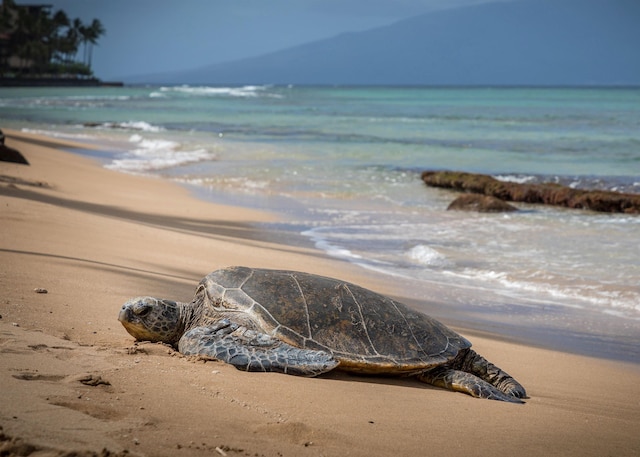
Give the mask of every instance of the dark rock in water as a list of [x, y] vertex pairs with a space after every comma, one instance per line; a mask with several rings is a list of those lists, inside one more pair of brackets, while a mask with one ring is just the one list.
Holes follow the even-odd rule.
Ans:
[[477, 211], [478, 212], [510, 212], [517, 211], [517, 208], [495, 197], [476, 194], [463, 194], [457, 198], [448, 206], [447, 210]]
[[604, 212], [615, 212], [631, 214], [640, 214], [640, 194], [634, 194], [595, 190], [579, 190], [553, 183], [529, 184], [524, 184], [500, 181], [488, 175], [447, 171], [425, 171], [422, 175], [423, 182], [430, 186], [450, 189], [492, 196], [502, 200], [530, 203], [538, 203]]

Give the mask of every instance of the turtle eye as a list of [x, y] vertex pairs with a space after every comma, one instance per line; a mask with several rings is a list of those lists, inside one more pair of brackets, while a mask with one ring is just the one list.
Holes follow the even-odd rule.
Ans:
[[134, 308], [134, 311], [136, 315], [140, 317], [144, 317], [150, 313], [152, 308], [150, 305], [146, 304], [142, 304], [139, 306]]

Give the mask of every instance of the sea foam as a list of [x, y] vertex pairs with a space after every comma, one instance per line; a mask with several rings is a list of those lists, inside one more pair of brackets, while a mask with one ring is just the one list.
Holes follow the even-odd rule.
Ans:
[[161, 93], [168, 93], [172, 92], [200, 96], [217, 96], [240, 97], [253, 97], [264, 96], [276, 98], [281, 98], [281, 95], [273, 93], [267, 92], [268, 86], [258, 86], [250, 85], [238, 87], [222, 87], [200, 86], [185, 86], [165, 87], [160, 88]]
[[131, 172], [145, 172], [165, 169], [182, 165], [215, 159], [215, 154], [203, 148], [191, 150], [181, 150], [182, 145], [175, 141], [160, 139], [151, 139], [145, 138], [139, 134], [134, 134], [129, 138], [129, 142], [133, 144], [133, 148], [121, 157], [106, 165], [107, 168]]
[[436, 250], [428, 246], [422, 244], [413, 247], [407, 252], [407, 256], [411, 259], [422, 265], [431, 266], [443, 266], [448, 263], [446, 257], [442, 254]]
[[117, 129], [138, 131], [147, 132], [160, 132], [165, 130], [163, 127], [154, 125], [144, 121], [128, 121], [124, 122], [117, 122], [91, 123], [86, 123], [81, 126], [84, 127], [89, 127], [99, 129]]

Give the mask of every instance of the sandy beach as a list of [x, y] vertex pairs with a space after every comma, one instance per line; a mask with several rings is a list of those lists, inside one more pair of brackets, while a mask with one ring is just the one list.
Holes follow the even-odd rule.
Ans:
[[298, 378], [279, 374], [245, 373], [219, 362], [188, 359], [159, 344], [136, 344], [116, 319], [122, 303], [135, 295], [152, 295], [186, 301], [192, 297], [197, 282], [210, 271], [232, 265], [301, 270], [341, 278], [384, 293], [392, 293], [389, 285], [369, 277], [366, 272], [308, 247], [284, 244], [257, 229], [252, 223], [275, 220], [272, 214], [197, 200], [185, 188], [165, 180], [124, 174], [102, 168], [98, 162], [63, 150], [72, 147], [91, 147], [4, 129], [7, 145], [22, 152], [31, 166], [0, 162], [0, 455], [264, 456], [503, 455], [536, 456], [640, 456], [640, 365], [591, 358], [525, 346], [487, 335], [482, 337], [454, 328], [473, 342], [475, 350], [511, 374], [525, 386], [530, 397], [523, 406], [479, 399], [403, 379], [358, 377], [337, 372], [317, 378]]

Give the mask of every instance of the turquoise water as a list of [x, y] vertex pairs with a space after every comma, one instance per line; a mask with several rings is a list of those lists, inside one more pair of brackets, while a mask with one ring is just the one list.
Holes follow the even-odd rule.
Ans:
[[493, 174], [501, 179], [525, 182], [554, 181], [581, 188], [600, 188], [640, 193], [640, 89], [390, 88], [232, 87], [155, 87], [60, 89], [0, 89], [0, 125], [97, 143], [110, 153], [104, 166], [129, 173], [150, 173], [195, 186], [203, 197], [269, 209], [282, 215], [282, 222], [266, 228], [298, 233], [324, 252], [398, 283], [398, 294], [419, 303], [434, 302], [442, 315], [456, 315], [461, 319], [503, 324], [515, 334], [527, 326], [545, 330], [534, 338], [552, 341], [560, 332], [593, 342], [592, 353], [608, 345], [613, 353], [623, 345], [631, 358], [640, 357], [640, 216], [603, 214], [524, 205], [521, 212], [504, 215], [483, 215], [445, 211], [454, 193], [424, 187], [418, 176], [425, 169], [452, 169]]

